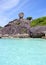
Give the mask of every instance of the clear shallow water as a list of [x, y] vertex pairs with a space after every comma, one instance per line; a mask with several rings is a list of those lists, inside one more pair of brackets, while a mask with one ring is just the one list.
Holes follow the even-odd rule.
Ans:
[[32, 39], [28, 38], [30, 39], [0, 39], [0, 65], [46, 65], [46, 40], [42, 39]]

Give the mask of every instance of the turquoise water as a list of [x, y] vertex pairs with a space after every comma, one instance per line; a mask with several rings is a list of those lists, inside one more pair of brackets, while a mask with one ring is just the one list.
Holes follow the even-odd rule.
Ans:
[[28, 39], [0, 39], [0, 65], [46, 65], [46, 40], [42, 39], [32, 39], [28, 38], [30, 39], [26, 38]]

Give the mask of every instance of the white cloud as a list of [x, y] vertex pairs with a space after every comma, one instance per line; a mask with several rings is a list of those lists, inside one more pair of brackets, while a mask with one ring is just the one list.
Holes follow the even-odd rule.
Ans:
[[20, 0], [1, 0], [0, 3], [0, 25], [3, 26], [6, 24], [7, 24], [7, 23], [9, 20], [8, 16], [4, 14], [6, 14], [6, 11], [8, 11], [13, 8], [17, 6]]
[[1, 2], [3, 3], [1, 4], [0, 5], [0, 11], [2, 11], [2, 12], [10, 9], [18, 5], [18, 4], [20, 0], [5, 0]]
[[[23, 8], [23, 5], [24, 7], [26, 6], [25, 4], [28, 3], [29, 0], [23, 0], [23, 2], [19, 6], [13, 9], [9, 14], [12, 15], [12, 11], [14, 13], [18, 11], [18, 13], [21, 12], [21, 10], [19, 10]], [[25, 5], [25, 6], [24, 5]]]

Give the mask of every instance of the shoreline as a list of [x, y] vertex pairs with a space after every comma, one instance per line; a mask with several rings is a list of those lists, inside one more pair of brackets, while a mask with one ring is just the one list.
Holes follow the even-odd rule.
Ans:
[[20, 33], [14, 35], [14, 34], [9, 35], [11, 34], [3, 34], [5, 35], [0, 34], [0, 38], [39, 38], [46, 39], [46, 35], [44, 36], [43, 36], [40, 34], [35, 34], [33, 33], [30, 37], [30, 35], [25, 33], [23, 34], [18, 34]]

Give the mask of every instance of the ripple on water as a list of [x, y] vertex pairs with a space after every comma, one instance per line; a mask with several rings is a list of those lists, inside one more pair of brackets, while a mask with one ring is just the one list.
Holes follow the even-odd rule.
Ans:
[[41, 38], [37, 39], [25, 38], [26, 39], [22, 38], [24, 39], [20, 38], [22, 39], [17, 38], [15, 39], [0, 39], [0, 65], [46, 65], [46, 40], [44, 39], [39, 39]]

